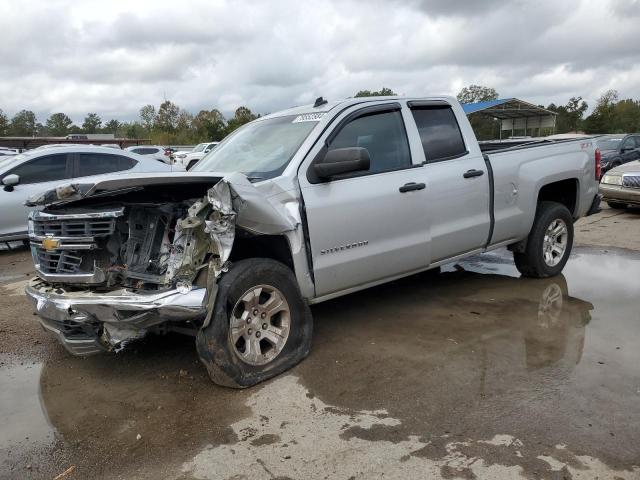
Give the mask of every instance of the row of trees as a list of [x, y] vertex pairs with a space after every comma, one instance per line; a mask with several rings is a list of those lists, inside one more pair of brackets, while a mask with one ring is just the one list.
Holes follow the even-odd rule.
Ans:
[[[112, 133], [117, 137], [140, 138], [150, 138], [153, 143], [164, 144], [190, 144], [202, 141], [218, 141], [240, 126], [258, 117], [247, 107], [239, 107], [231, 118], [226, 118], [218, 109], [202, 110], [194, 115], [168, 100], [158, 106], [146, 105], [139, 110], [139, 119], [125, 123], [113, 118], [105, 122], [97, 113], [88, 113], [81, 125], [75, 125], [69, 116], [61, 112], [52, 114], [44, 123], [39, 123], [33, 111], [21, 110], [10, 119], [0, 108], [0, 136], [63, 136], [76, 133]], [[583, 131], [587, 133], [623, 133], [640, 131], [640, 100], [620, 99], [617, 91], [609, 90], [599, 98], [592, 113], [584, 118], [589, 105], [580, 97], [573, 97], [564, 105], [549, 104], [546, 108], [556, 113], [556, 133], [562, 133]], [[471, 85], [459, 91], [457, 98], [462, 103], [474, 103], [498, 99], [498, 93], [494, 88], [477, 85]], [[470, 119], [477, 136], [481, 139], [497, 138], [499, 124], [483, 115], [472, 115]], [[397, 94], [391, 89], [384, 86], [380, 91], [360, 90], [354, 97], [381, 96], [392, 96]]]
[[202, 110], [194, 115], [170, 101], [165, 101], [157, 108], [152, 105], [145, 105], [139, 110], [139, 120], [124, 122], [114, 119], [104, 122], [97, 113], [87, 113], [81, 125], [75, 125], [69, 116], [62, 112], [53, 114], [43, 123], [38, 122], [35, 113], [29, 110], [21, 110], [10, 119], [0, 108], [0, 136], [65, 136], [71, 134], [112, 133], [117, 137], [136, 138], [150, 138], [153, 143], [170, 144], [189, 144], [208, 140], [215, 141], [220, 140], [233, 130], [259, 116], [246, 107], [239, 107], [231, 118], [226, 118], [218, 109]]

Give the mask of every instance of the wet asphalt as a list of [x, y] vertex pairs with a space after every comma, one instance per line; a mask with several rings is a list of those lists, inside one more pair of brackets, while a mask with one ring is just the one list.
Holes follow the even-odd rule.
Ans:
[[562, 276], [544, 280], [520, 279], [507, 250], [483, 255], [444, 267], [440, 273], [426, 273], [314, 306], [314, 341], [310, 356], [290, 372], [248, 390], [231, 390], [212, 385], [197, 358], [192, 338], [176, 335], [150, 337], [120, 353], [83, 359], [71, 357], [37, 326], [36, 320], [20, 291], [30, 269], [26, 250], [3, 254], [2, 275], [0, 373], [0, 479], [52, 478], [66, 471], [61, 478], [219, 479], [308, 478], [581, 478], [640, 479], [640, 252], [615, 248], [577, 247]]

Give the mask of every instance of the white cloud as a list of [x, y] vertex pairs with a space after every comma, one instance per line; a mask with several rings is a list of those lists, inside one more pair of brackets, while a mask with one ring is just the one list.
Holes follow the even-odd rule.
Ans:
[[153, 1], [73, 2], [69, 0], [36, 0], [28, 2], [0, 1], [0, 107], [10, 115], [23, 108], [34, 110], [42, 122], [52, 112], [63, 111], [79, 122], [88, 111], [97, 111], [105, 118], [133, 119], [144, 103], [158, 104], [166, 97], [190, 111], [216, 107], [227, 113], [243, 104], [262, 114], [309, 101], [320, 95], [333, 99], [350, 96], [360, 89], [375, 89], [386, 86], [406, 95], [455, 94], [461, 87], [475, 82], [495, 87], [504, 96], [518, 96], [536, 103], [565, 103], [570, 96], [581, 95], [592, 104], [605, 89], [618, 88], [622, 97], [640, 98], [640, 37], [638, 0], [557, 2], [551, 0], [504, 2], [493, 0], [470, 2], [458, 0], [332, 1], [304, 2], [281, 0], [272, 2], [192, 1]]

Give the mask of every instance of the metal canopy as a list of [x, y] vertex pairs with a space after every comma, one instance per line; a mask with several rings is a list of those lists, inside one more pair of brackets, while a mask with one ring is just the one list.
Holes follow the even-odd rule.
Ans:
[[499, 99], [483, 102], [464, 104], [462, 105], [463, 109], [467, 115], [478, 114], [485, 115], [500, 121], [500, 138], [502, 138], [502, 131], [510, 129], [512, 137], [516, 130], [524, 130], [525, 137], [531, 130], [531, 134], [537, 130], [539, 136], [542, 128], [552, 128], [555, 132], [555, 122], [557, 114], [549, 110], [515, 98], [509, 98], [507, 99]]
[[556, 113], [546, 109], [515, 98], [499, 99], [490, 101], [466, 104], [462, 105], [464, 110], [467, 115], [480, 112], [480, 113], [491, 116], [498, 119], [507, 119], [556, 115]]

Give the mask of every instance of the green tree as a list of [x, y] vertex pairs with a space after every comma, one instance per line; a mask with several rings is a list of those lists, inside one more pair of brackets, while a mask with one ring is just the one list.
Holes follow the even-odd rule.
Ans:
[[232, 132], [236, 129], [245, 124], [259, 117], [252, 113], [250, 109], [244, 106], [240, 106], [242, 107], [237, 108], [233, 117], [227, 121], [226, 135]]
[[150, 133], [154, 125], [156, 114], [155, 107], [150, 104], [144, 106], [140, 109], [139, 114], [143, 128], [149, 133]]
[[617, 132], [626, 133], [633, 133], [640, 132], [640, 101], [631, 99], [626, 99], [618, 101], [614, 108], [614, 119], [613, 130]]
[[498, 92], [494, 88], [473, 84], [468, 87], [464, 87], [456, 96], [459, 102], [464, 104], [481, 102], [495, 100], [499, 98]]
[[51, 115], [46, 121], [46, 126], [48, 130], [50, 135], [57, 136], [63, 136], [67, 135], [69, 127], [71, 126], [73, 122], [65, 113], [59, 112]]
[[118, 136], [118, 132], [121, 127], [121, 123], [116, 119], [112, 119], [105, 123], [103, 129], [104, 133], [111, 133], [115, 135], [116, 137]]
[[155, 118], [155, 127], [166, 133], [173, 132], [176, 130], [180, 109], [177, 105], [172, 102], [167, 100], [162, 103]]
[[10, 134], [14, 136], [35, 136], [37, 132], [37, 126], [36, 128], [37, 120], [35, 114], [29, 110], [21, 110], [11, 119], [10, 128]]
[[384, 96], [398, 96], [391, 88], [383, 87], [380, 91], [376, 91], [364, 90], [358, 91], [355, 95], [355, 97], [361, 97]]
[[100, 116], [96, 113], [88, 113], [83, 122], [82, 126], [82, 130], [86, 133], [96, 133], [100, 130], [102, 123]]
[[0, 136], [7, 136], [9, 133], [9, 120], [7, 115], [0, 108]]
[[582, 122], [583, 116], [588, 107], [587, 103], [581, 99], [583, 97], [571, 97], [565, 108], [568, 116], [568, 120], [570, 131], [577, 132], [580, 127]]
[[192, 122], [192, 125], [199, 140], [218, 141], [224, 138], [227, 126], [226, 121], [222, 113], [216, 109], [209, 110], [211, 111], [202, 110], [195, 116]]
[[584, 129], [586, 133], [623, 133], [621, 132], [616, 132], [615, 117], [615, 107], [618, 102], [618, 92], [615, 90], [608, 90], [601, 95], [597, 102], [593, 112], [584, 122]]

